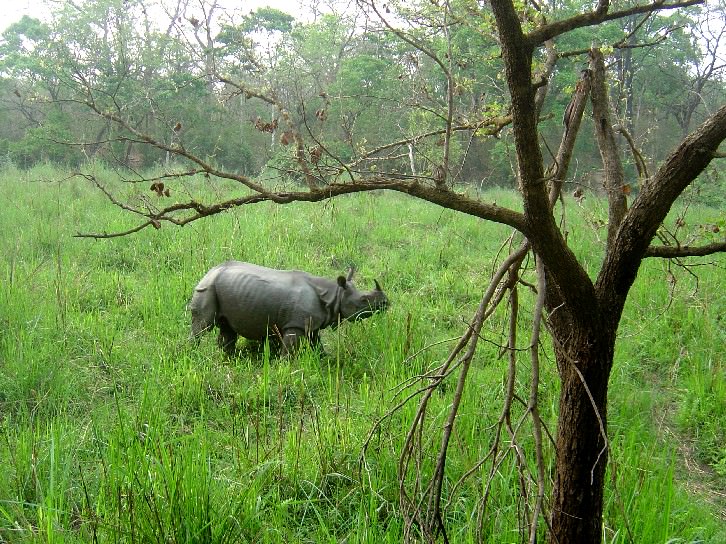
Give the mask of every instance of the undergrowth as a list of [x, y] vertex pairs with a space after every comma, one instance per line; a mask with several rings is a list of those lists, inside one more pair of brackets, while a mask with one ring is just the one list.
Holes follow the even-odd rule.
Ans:
[[[399, 542], [403, 531], [397, 477], [398, 455], [416, 406], [409, 404], [388, 418], [383, 417], [405, 394], [399, 386], [443, 359], [472, 316], [508, 229], [395, 194], [362, 194], [319, 204], [256, 204], [181, 228], [148, 229], [133, 236], [101, 241], [72, 237], [77, 232], [129, 229], [136, 218], [117, 210], [81, 179], [50, 183], [63, 175], [46, 166], [29, 172], [7, 170], [0, 178], [0, 223], [3, 227], [0, 260], [0, 542]], [[716, 265], [695, 269], [698, 278], [658, 260], [645, 262], [623, 318], [612, 378], [609, 409], [611, 458], [603, 534], [607, 542], [724, 542], [723, 504], [711, 490], [726, 486], [725, 414], [723, 258], [712, 258]], [[393, 304], [387, 313], [323, 333], [324, 353], [303, 351], [292, 359], [270, 357], [269, 351], [225, 360], [210, 333], [196, 348], [187, 342], [189, 318], [184, 308], [196, 283], [209, 268], [229, 258], [334, 277], [354, 264], [361, 288], [369, 289], [377, 277]], [[484, 487], [483, 473], [475, 473], [454, 491], [453, 484], [487, 452], [503, 394], [506, 363], [500, 357], [504, 321], [491, 320], [469, 379], [449, 461], [444, 501], [451, 542], [474, 542], [476, 507]], [[517, 470], [504, 464], [495, 479], [482, 533], [492, 542], [518, 541]], [[603, 206], [592, 198], [567, 216], [576, 253], [595, 271], [598, 264]], [[558, 386], [553, 362], [545, 367], [540, 402], [542, 417], [554, 431]], [[452, 390], [444, 388], [428, 407], [433, 427], [442, 425]], [[708, 224], [719, 221], [719, 211], [703, 207], [690, 209], [689, 222]], [[213, 195], [216, 182], [187, 181], [187, 191]], [[481, 196], [505, 205], [516, 202], [513, 194], [502, 191]], [[382, 419], [364, 453], [362, 447], [376, 420]], [[424, 466], [434, 457], [437, 439], [423, 455]], [[114, 175], [100, 168], [96, 175], [115, 185]], [[121, 188], [137, 195], [146, 187]], [[694, 458], [684, 458], [684, 443]]]

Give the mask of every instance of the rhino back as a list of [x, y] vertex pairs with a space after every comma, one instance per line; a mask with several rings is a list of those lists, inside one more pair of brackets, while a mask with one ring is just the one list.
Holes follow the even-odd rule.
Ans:
[[313, 329], [318, 328], [325, 316], [315, 290], [310, 283], [308, 274], [296, 271], [282, 271], [240, 262], [228, 262], [217, 275], [214, 282], [219, 309], [218, 315], [225, 318], [231, 327], [240, 335], [249, 339], [263, 339], [272, 326], [276, 325], [280, 331], [290, 328], [304, 329], [311, 324]]

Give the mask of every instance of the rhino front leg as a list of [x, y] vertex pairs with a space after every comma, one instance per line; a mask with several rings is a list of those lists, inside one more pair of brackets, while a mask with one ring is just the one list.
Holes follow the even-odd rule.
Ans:
[[287, 355], [295, 352], [298, 348], [300, 343], [300, 339], [305, 335], [304, 330], [295, 328], [293, 329], [285, 329], [282, 334], [282, 348], [283, 354]]
[[235, 347], [238, 335], [230, 326], [226, 319], [223, 317], [218, 320], [217, 325], [219, 329], [219, 333], [217, 341], [220, 347], [226, 355], [232, 357], [235, 353]]
[[314, 331], [308, 335], [311, 347], [317, 349], [321, 347], [320, 332], [319, 330]]

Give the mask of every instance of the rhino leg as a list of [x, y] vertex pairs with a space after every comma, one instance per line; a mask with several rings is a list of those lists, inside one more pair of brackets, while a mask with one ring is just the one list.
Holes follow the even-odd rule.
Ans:
[[299, 349], [302, 341], [307, 340], [311, 348], [316, 349], [321, 348], [320, 335], [318, 330], [309, 332], [299, 329], [286, 329], [282, 336], [282, 351], [285, 355], [293, 353]]
[[217, 343], [227, 356], [233, 356], [235, 353], [235, 347], [238, 335], [230, 326], [225, 317], [221, 317], [217, 323], [219, 329], [219, 333]]
[[243, 350], [251, 353], [262, 353], [264, 349], [265, 345], [265, 341], [247, 339], [244, 345]]
[[295, 352], [299, 346], [301, 338], [305, 336], [305, 331], [300, 329], [294, 328], [289, 329], [285, 329], [282, 334], [282, 350], [285, 355], [290, 354]]

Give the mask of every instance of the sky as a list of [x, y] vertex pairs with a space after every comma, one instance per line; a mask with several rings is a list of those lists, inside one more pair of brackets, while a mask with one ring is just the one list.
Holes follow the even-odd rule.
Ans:
[[24, 14], [39, 16], [35, 13], [41, 13], [41, 7], [37, 1], [29, 0], [4, 0], [2, 8], [0, 8], [0, 32], [5, 30], [9, 25], [21, 19]]
[[[65, 0], [0, 0], [0, 32], [4, 31], [8, 26], [20, 20], [24, 14], [42, 19], [53, 9], [53, 5], [61, 4]], [[297, 18], [301, 18], [300, 0], [222, 0], [220, 3], [230, 8], [242, 8], [250, 10], [265, 6], [273, 7], [289, 13]], [[197, 2], [191, 1], [189, 6], [194, 6]]]

